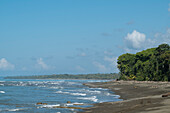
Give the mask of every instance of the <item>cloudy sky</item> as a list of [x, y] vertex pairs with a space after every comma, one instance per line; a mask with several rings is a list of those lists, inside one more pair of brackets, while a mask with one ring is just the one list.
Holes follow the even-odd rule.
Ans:
[[125, 53], [134, 53], [150, 47], [157, 47], [159, 44], [164, 43], [170, 44], [170, 0], [0, 0], [0, 76], [9, 75], [7, 76], [18, 75], [33, 75], [52, 74], [69, 73], [73, 74], [84, 73], [103, 73], [118, 72], [116, 65], [116, 61], [118, 56]]

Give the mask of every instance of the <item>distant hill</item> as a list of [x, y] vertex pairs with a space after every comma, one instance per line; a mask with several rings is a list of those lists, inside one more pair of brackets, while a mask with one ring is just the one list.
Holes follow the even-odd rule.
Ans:
[[135, 54], [128, 54], [130, 53], [124, 54], [118, 57], [118, 67], [120, 71], [120, 79], [126, 80], [130, 80], [149, 81], [170, 81], [170, 46], [167, 44], [161, 44], [156, 48], [152, 48], [139, 52]]
[[112, 73], [108, 74], [81, 74], [77, 75], [67, 74], [61, 74], [45, 75], [29, 76], [15, 76], [5, 77], [5, 79], [117, 79], [119, 78], [119, 74], [115, 73]]

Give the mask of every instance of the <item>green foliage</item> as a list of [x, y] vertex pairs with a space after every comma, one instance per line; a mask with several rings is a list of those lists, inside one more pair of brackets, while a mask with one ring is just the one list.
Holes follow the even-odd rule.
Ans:
[[153, 80], [154, 81], [170, 81], [170, 46], [167, 44], [161, 44], [156, 48], [152, 48], [139, 52], [135, 54], [129, 54], [129, 53], [119, 56], [118, 61], [118, 67], [120, 71], [121, 77], [120, 75], [120, 79], [127, 80], [137, 80], [141, 81], [145, 80], [149, 81]]
[[6, 79], [119, 79], [120, 75], [116, 73], [111, 73], [109, 74], [81, 74], [77, 75], [65, 74], [59, 74], [47, 75], [31, 76], [16, 76], [6, 77]]
[[137, 76], [136, 79], [138, 81], [143, 81], [145, 79], [141, 76]]
[[131, 75], [130, 76], [128, 79], [133, 80], [137, 79], [136, 78], [136, 76], [134, 76], [133, 74]]

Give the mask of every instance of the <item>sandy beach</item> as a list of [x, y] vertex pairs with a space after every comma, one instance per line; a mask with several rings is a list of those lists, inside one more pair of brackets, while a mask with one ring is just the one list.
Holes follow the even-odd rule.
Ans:
[[84, 111], [80, 113], [169, 113], [170, 111], [170, 96], [168, 97], [162, 97], [163, 94], [168, 94], [166, 93], [170, 92], [170, 82], [163, 82], [143, 81], [109, 81], [111, 82], [99, 83], [90, 83], [84, 84], [84, 85], [95, 88], [106, 88], [111, 90], [116, 93], [114, 94], [120, 95], [120, 98], [124, 100], [123, 101], [113, 102], [107, 102], [94, 104], [94, 106], [89, 108], [84, 109]]

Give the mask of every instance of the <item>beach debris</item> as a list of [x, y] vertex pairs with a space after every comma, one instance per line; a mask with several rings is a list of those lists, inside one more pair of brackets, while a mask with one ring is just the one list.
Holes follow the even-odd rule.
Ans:
[[119, 79], [116, 79], [116, 81], [119, 81]]
[[47, 105], [47, 103], [38, 102], [38, 103], [35, 104], [37, 105]]
[[162, 97], [166, 97], [170, 96], [170, 92], [167, 93], [162, 95]]
[[137, 87], [138, 86], [134, 86], [135, 90]]
[[82, 103], [74, 103], [76, 104], [72, 104], [75, 105], [85, 105]]
[[143, 100], [141, 100], [140, 104], [143, 104]]
[[151, 103], [150, 99], [149, 101], [148, 99], [147, 103]]

